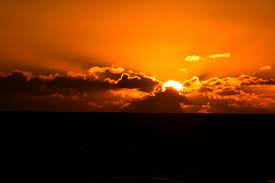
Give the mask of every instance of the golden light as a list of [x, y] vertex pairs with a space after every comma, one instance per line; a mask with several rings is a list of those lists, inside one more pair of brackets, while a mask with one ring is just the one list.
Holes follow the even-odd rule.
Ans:
[[182, 84], [180, 82], [171, 80], [172, 81], [166, 81], [168, 82], [164, 83], [162, 89], [163, 87], [163, 91], [165, 91], [170, 88], [172, 88], [178, 91], [179, 92], [184, 90], [182, 89], [184, 89]]

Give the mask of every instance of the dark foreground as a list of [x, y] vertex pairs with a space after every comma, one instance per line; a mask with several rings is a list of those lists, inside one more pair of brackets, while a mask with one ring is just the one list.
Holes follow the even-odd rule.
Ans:
[[[181, 183], [205, 182], [230, 183], [240, 182], [244, 183], [261, 182], [271, 182], [275, 180], [275, 115], [206, 115], [184, 114], [128, 114], [118, 113], [114, 114], [106, 113], [65, 113], [61, 114], [41, 113], [2, 113], [3, 120], [1, 129], [3, 134], [2, 152], [8, 156], [2, 155], [3, 159], [8, 160], [5, 170], [17, 170], [9, 177], [10, 181], [15, 177], [23, 181], [34, 179], [34, 182], [67, 182], [68, 179], [74, 182], [83, 183]], [[52, 177], [60, 175], [59, 179]], [[71, 178], [76, 176], [76, 180]]]
[[204, 115], [182, 114], [90, 114], [90, 119], [85, 122], [78, 123], [80, 136], [79, 142], [80, 152], [79, 158], [80, 178], [79, 182], [147, 183], [148, 182], [160, 183], [165, 182], [238, 182], [270, 182], [274, 180], [275, 170], [275, 115]]

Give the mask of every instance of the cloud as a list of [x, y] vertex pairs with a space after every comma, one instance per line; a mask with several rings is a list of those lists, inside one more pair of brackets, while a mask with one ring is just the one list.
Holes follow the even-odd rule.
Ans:
[[171, 89], [164, 92], [161, 90], [162, 82], [152, 77], [122, 68], [106, 67], [94, 67], [89, 74], [70, 72], [66, 74], [52, 74], [36, 75], [32, 73], [18, 70], [10, 73], [0, 73], [0, 110], [17, 110], [50, 111], [86, 111], [109, 112], [154, 112], [215, 113], [275, 113], [275, 79], [271, 78], [262, 78], [257, 75], [251, 75], [245, 74], [235, 77], [211, 78], [207, 80], [203, 80], [195, 76], [189, 80], [183, 81], [184, 91], [180, 93]]
[[[267, 97], [260, 96], [254, 93], [247, 93], [242, 90], [231, 90], [235, 92], [224, 93], [223, 91], [203, 93], [199, 92], [195, 92], [188, 95], [187, 99], [189, 100], [192, 105], [189, 105], [189, 109], [192, 112], [200, 112], [203, 108], [205, 112], [212, 113], [275, 113], [275, 100], [271, 98]], [[184, 108], [185, 105], [183, 103], [183, 110], [187, 110], [187, 108]], [[190, 112], [189, 110], [185, 112]], [[204, 108], [201, 107], [204, 106]]]
[[7, 74], [3, 72], [0, 72], [0, 78], [4, 78], [7, 77]]
[[194, 62], [202, 60], [201, 59], [201, 57], [196, 55], [190, 55], [192, 56], [188, 56], [184, 59], [189, 62]]
[[[220, 54], [210, 55], [209, 58], [214, 59], [229, 58], [231, 58], [231, 53], [224, 53]], [[186, 61], [191, 62], [195, 62], [199, 61], [203, 59], [203, 57], [195, 55], [189, 55], [191, 56], [187, 56], [185, 59]]]
[[214, 59], [225, 58], [230, 58], [231, 57], [231, 53], [222, 53], [224, 54], [219, 54], [211, 55], [208, 57]]
[[[194, 90], [186, 90], [185, 96], [191, 104], [182, 104], [182, 109], [188, 112], [201, 112], [201, 110], [205, 112], [220, 113], [275, 113], [275, 96], [271, 94], [275, 92], [275, 84], [274, 79], [264, 79], [249, 75], [242, 75], [237, 77], [214, 78], [204, 81], [199, 81], [195, 79], [189, 81], [189, 88], [192, 88]], [[260, 91], [259, 92], [259, 88], [266, 88]]]
[[272, 67], [268, 65], [266, 66], [264, 66], [259, 69], [261, 71], [268, 71], [272, 70]]
[[137, 101], [144, 97], [148, 95], [147, 93], [140, 91], [136, 89], [109, 89], [111, 90], [93, 91], [82, 92], [78, 91], [71, 91], [71, 93], [65, 93], [61, 91], [54, 93], [46, 95], [35, 95], [31, 96], [27, 95], [21, 96], [17, 96], [14, 98], [9, 98], [8, 102], [4, 103], [5, 107], [1, 101], [0, 105], [0, 109], [20, 110], [33, 111], [41, 111], [80, 112], [115, 112], [128, 111], [129, 107], [132, 102]]
[[25, 81], [23, 80], [29, 81], [32, 77], [33, 76], [32, 73], [28, 72], [20, 71], [21, 70], [17, 70], [13, 71], [10, 75], [6, 75], [7, 79], [8, 79], [16, 81]]
[[275, 113], [275, 84], [274, 79], [264, 79], [254, 76], [244, 74], [236, 77], [212, 78], [208, 80], [202, 81], [196, 76], [189, 80], [186, 80], [183, 84], [185, 88], [183, 94], [167, 93], [158, 92], [153, 96], [145, 97], [144, 100], [139, 101], [135, 108], [137, 112], [144, 112], [147, 110], [150, 112], [172, 112], [170, 111], [188, 113]]
[[183, 85], [185, 88], [191, 90], [189, 89], [193, 90], [191, 89], [196, 89], [201, 86], [201, 83], [199, 77], [195, 76], [192, 78], [192, 79], [184, 81]]
[[153, 91], [158, 87], [160, 87], [160, 85], [159, 81], [156, 80], [146, 76], [135, 76], [131, 77], [129, 74], [123, 74], [120, 79], [116, 82], [118, 87], [121, 88], [139, 88], [140, 90], [147, 91]]
[[132, 104], [133, 105], [132, 109], [133, 108], [132, 112], [136, 112], [163, 113], [178, 113], [182, 112], [182, 110], [180, 106], [182, 102], [187, 102], [184, 96], [180, 95], [177, 91], [170, 89], [167, 90], [163, 92], [162, 91], [157, 93], [153, 96], [146, 97], [145, 100], [139, 101]]
[[152, 77], [147, 76], [141, 73], [138, 73], [131, 70], [127, 70], [123, 68], [119, 67], [94, 67], [89, 70], [89, 74], [95, 77], [95, 79], [99, 80], [103, 80], [110, 83], [114, 84], [119, 88], [132, 88], [130, 89], [136, 88], [145, 91], [153, 91], [159, 87], [161, 82], [156, 79]]
[[124, 68], [118, 67], [93, 67], [89, 69], [89, 73], [91, 74], [104, 73], [109, 72], [115, 74], [120, 74], [124, 72], [125, 70]]
[[189, 70], [185, 68], [181, 68], [179, 71], [183, 72], [187, 72]]
[[103, 80], [107, 78], [113, 79], [116, 80], [120, 78], [123, 73], [125, 73], [125, 69], [120, 67], [93, 67], [89, 69], [89, 74], [93, 76], [97, 79]]
[[[122, 69], [118, 68], [102, 68], [98, 67], [97, 69], [92, 69], [94, 74], [104, 74], [99, 77], [96, 77], [92, 74], [88, 74], [69, 72], [65, 75], [61, 74], [34, 75], [30, 72], [16, 71], [9, 73], [1, 73], [0, 82], [0, 110], [31, 110], [54, 111], [104, 111], [108, 112], [125, 110], [131, 103], [152, 94], [160, 82], [150, 77]], [[122, 73], [116, 81], [109, 78], [103, 78], [103, 75], [110, 76], [114, 79], [118, 73]], [[137, 76], [130, 76], [130, 73]]]

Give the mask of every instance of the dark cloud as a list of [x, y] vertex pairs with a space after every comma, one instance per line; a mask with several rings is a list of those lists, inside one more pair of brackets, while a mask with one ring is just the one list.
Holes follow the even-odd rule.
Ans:
[[213, 113], [275, 113], [275, 83], [273, 78], [261, 78], [256, 75], [243, 75], [236, 77], [212, 78], [208, 80], [202, 81], [197, 77], [187, 80], [183, 83], [184, 91], [180, 93], [172, 89], [161, 91], [161, 82], [143, 74], [121, 68], [107, 67], [93, 67], [88, 74], [69, 72], [66, 74], [45, 74], [37, 75], [29, 72], [19, 71], [14, 71], [10, 73], [0, 72], [0, 110], [22, 110], [45, 111], [78, 111], [119, 112], [123, 111], [138, 112], [158, 112]]
[[143, 76], [141, 82], [132, 81], [127, 83], [127, 86], [119, 84], [124, 75], [119, 69], [109, 68], [104, 68], [109, 71], [113, 71], [109, 73], [120, 74], [118, 81], [114, 81], [108, 78], [99, 78], [92, 74], [86, 74], [70, 72], [64, 75], [58, 74], [34, 75], [30, 72], [18, 71], [14, 71], [10, 73], [0, 73], [0, 110], [31, 110], [54, 111], [120, 111], [125, 109], [130, 105], [133, 100], [137, 101], [154, 91], [148, 89], [154, 89], [155, 81], [149, 82], [150, 78]]
[[[13, 92], [21, 92], [24, 90], [41, 90], [39, 91], [46, 90], [53, 92], [64, 89], [69, 89], [81, 91], [90, 91], [99, 90], [116, 89], [123, 88], [144, 90], [145, 91], [152, 92], [157, 85], [159, 85], [159, 81], [155, 80], [152, 78], [138, 74], [130, 73], [137, 76], [130, 76], [128, 73], [127, 75], [125, 70], [121, 68], [102, 68], [98, 67], [97, 69], [102, 71], [98, 71], [88, 74], [69, 72], [64, 75], [58, 74], [34, 75], [30, 72], [18, 71], [14, 71], [10, 73], [1, 73], [0, 77], [2, 91]], [[117, 80], [113, 79], [117, 78]]]
[[157, 80], [156, 79], [145, 75], [141, 73], [137, 73], [133, 71], [129, 70], [125, 70], [124, 68], [118, 67], [117, 68], [111, 67], [94, 67], [89, 70], [89, 73], [97, 79], [107, 81], [110, 83], [114, 83], [117, 87], [122, 88], [126, 88], [135, 89], [133, 88], [139, 89], [143, 91], [148, 91], [146, 92], [154, 91], [159, 87], [161, 82]]
[[83, 91], [102, 90], [107, 89], [116, 88], [116, 86], [110, 83], [104, 81], [96, 80], [91, 77], [87, 76], [69, 75], [60, 75], [58, 74], [54, 75], [48, 74], [50, 75], [45, 75], [33, 76], [32, 73], [20, 71], [15, 71], [5, 76], [7, 77], [2, 77], [0, 81], [1, 92], [10, 93], [20, 93], [24, 92], [29, 93], [35, 95], [45, 95], [61, 91], [75, 90], [79, 91]]
[[3, 76], [4, 77], [0, 77], [0, 94], [11, 94], [9, 95], [19, 92], [27, 92], [31, 90], [31, 86], [29, 82], [31, 80], [32, 76], [32, 74], [28, 72], [16, 71], [13, 72], [9, 74], [2, 74]]
[[160, 84], [159, 81], [153, 79], [145, 76], [136, 76], [132, 77], [128, 74], [123, 74], [119, 80], [117, 82], [117, 86], [121, 88], [139, 88], [140, 90], [147, 91], [147, 92], [154, 91], [159, 84]]
[[169, 89], [164, 92], [159, 92], [152, 96], [147, 97], [145, 100], [137, 102], [138, 103], [133, 104], [134, 108], [133, 112], [141, 112], [160, 113], [178, 113], [182, 112], [181, 106], [180, 108], [181, 103], [186, 103], [188, 102], [186, 98], [178, 93], [178, 92], [172, 89]]

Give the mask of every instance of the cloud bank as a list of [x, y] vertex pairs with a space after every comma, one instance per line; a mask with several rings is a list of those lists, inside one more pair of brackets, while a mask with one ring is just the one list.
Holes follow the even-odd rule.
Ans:
[[30, 72], [18, 71], [7, 73], [0, 72], [0, 110], [25, 111], [70, 111], [105, 112], [151, 112], [206, 113], [275, 113], [275, 79], [271, 78], [264, 78], [254, 75], [248, 75], [244, 74], [236, 77], [212, 78], [208, 80], [201, 81], [199, 77], [194, 77], [183, 82], [184, 90], [181, 94], [171, 89], [164, 91], [161, 90], [163, 82], [147, 75], [122, 68], [108, 67], [94, 67], [90, 69], [88, 74], [69, 72], [66, 74], [58, 74], [36, 75]]
[[105, 111], [107, 112], [127, 110], [132, 101], [140, 100], [146, 96], [150, 95], [157, 90], [160, 84], [157, 80], [141, 74], [129, 70], [125, 71], [118, 68], [108, 67], [110, 68], [91, 68], [89, 74], [69, 72], [65, 75], [58, 74], [38, 75], [36, 76], [31, 73], [22, 71], [14, 71], [10, 73], [0, 73], [0, 110], [10, 110], [61, 111]]

